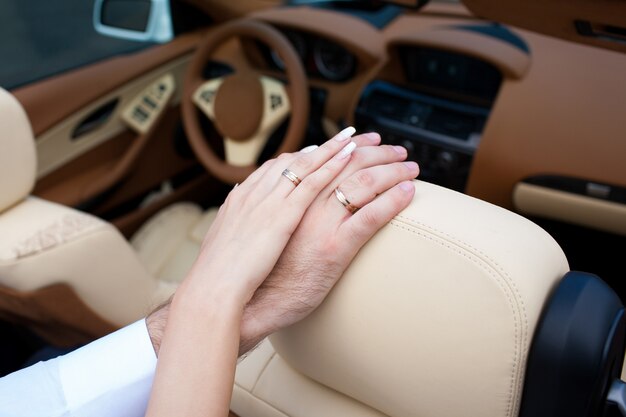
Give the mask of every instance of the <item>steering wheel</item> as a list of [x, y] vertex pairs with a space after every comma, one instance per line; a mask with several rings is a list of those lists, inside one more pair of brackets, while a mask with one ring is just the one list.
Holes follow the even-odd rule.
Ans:
[[[268, 25], [254, 20], [244, 19], [228, 23], [213, 31], [202, 41], [190, 63], [184, 81], [181, 106], [184, 128], [193, 151], [206, 169], [222, 181], [231, 184], [241, 182], [257, 168], [257, 160], [272, 133], [290, 115], [290, 121], [285, 135], [276, 153], [292, 152], [298, 149], [304, 137], [309, 114], [309, 95], [306, 76], [299, 56], [289, 41], [280, 32]], [[233, 37], [243, 37], [261, 41], [277, 52], [284, 63], [288, 85], [274, 78], [261, 75], [248, 65], [237, 65], [234, 73], [226, 76], [205, 80], [202, 74], [205, 66], [219, 46]], [[206, 116], [212, 122], [223, 139], [225, 155], [224, 161], [209, 145], [200, 125], [200, 118]]]

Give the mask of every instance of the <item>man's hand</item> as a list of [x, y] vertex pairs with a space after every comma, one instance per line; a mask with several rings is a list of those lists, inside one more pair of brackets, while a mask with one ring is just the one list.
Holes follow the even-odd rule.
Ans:
[[[389, 146], [376, 146], [381, 142], [378, 134], [364, 134], [353, 138], [358, 147], [353, 153], [352, 159], [342, 174], [321, 193], [319, 199], [311, 205], [267, 279], [256, 291], [245, 309], [242, 322], [239, 355], [246, 353], [268, 335], [306, 317], [323, 301], [363, 245], [383, 226], [410, 203], [414, 193], [413, 185], [405, 180], [414, 179], [419, 173], [418, 165], [412, 162], [402, 163], [407, 156], [405, 148]], [[150, 314], [145, 320], [155, 351], [158, 355], [162, 336], [168, 317], [170, 305], [168, 301]], [[328, 198], [339, 185], [349, 201], [362, 209], [352, 215], [334, 198]]]
[[[241, 333], [240, 354], [245, 353], [268, 335], [301, 320], [318, 307], [344, 272], [361, 247], [383, 226], [411, 202], [414, 192], [414, 185], [407, 181], [416, 177], [420, 170], [415, 162], [402, 162], [407, 156], [405, 148], [388, 146], [365, 146], [355, 149], [351, 162], [341, 175], [321, 193], [319, 200], [311, 205], [268, 278], [257, 290], [244, 311]], [[352, 216], [336, 198], [327, 199], [339, 185], [349, 202], [362, 208]], [[372, 142], [380, 141], [379, 135], [369, 137]], [[339, 211], [339, 215], [330, 214]]]

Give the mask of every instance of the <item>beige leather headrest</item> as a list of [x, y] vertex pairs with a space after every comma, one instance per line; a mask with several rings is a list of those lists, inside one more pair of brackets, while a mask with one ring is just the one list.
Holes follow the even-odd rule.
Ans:
[[27, 196], [32, 189], [35, 181], [36, 167], [36, 153], [34, 139], [30, 123], [25, 112], [18, 101], [4, 89], [0, 88], [0, 212], [4, 211]]
[[551, 290], [568, 269], [564, 254], [552, 238], [535, 224], [504, 209], [428, 183], [415, 182], [416, 194], [413, 203], [369, 242], [321, 307], [306, 320], [272, 337], [271, 341], [279, 355], [298, 371], [391, 417], [430, 417], [463, 416], [500, 417], [517, 415], [522, 391], [525, 365], [532, 336], [542, 308]]

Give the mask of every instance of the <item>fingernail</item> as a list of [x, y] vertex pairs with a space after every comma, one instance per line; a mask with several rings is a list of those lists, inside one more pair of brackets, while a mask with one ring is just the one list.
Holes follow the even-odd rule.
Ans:
[[416, 171], [419, 167], [417, 163], [413, 161], [406, 161], [402, 163], [411, 171]]
[[338, 159], [344, 159], [348, 157], [354, 150], [356, 147], [356, 143], [352, 142], [351, 142], [345, 146], [338, 154]]
[[353, 127], [351, 126], [344, 129], [337, 134], [334, 138], [337, 141], [342, 141], [346, 140], [352, 136], [356, 131], [357, 130]]
[[412, 182], [410, 181], [406, 181], [399, 184], [400, 189], [406, 192], [410, 191], [414, 189], [414, 186]]
[[401, 155], [406, 155], [407, 153], [407, 149], [401, 146], [395, 146], [393, 147], [396, 152]]
[[318, 148], [318, 145], [310, 145], [300, 150], [300, 153], [307, 153], [311, 152], [317, 148]]

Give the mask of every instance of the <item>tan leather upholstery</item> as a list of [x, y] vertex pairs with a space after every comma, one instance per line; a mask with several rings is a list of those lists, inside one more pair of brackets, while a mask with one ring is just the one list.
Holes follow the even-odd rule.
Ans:
[[564, 254], [552, 238], [540, 228], [522, 217], [479, 200], [423, 182], [416, 182], [416, 195], [412, 204], [369, 242], [322, 306], [310, 318], [270, 338], [276, 353], [268, 346], [261, 347], [241, 363], [238, 370], [232, 408], [240, 417], [289, 415], [306, 416], [323, 415], [368, 416], [372, 415], [438, 417], [466, 415], [488, 417], [516, 416], [520, 404], [527, 353], [540, 312], [551, 290], [568, 269]]
[[36, 166], [36, 155], [32, 130], [26, 114], [21, 106], [13, 96], [0, 87], [0, 132], [1, 136], [0, 145], [0, 213], [9, 207], [25, 198], [30, 192], [34, 186]]
[[149, 274], [132, 247], [113, 226], [94, 217], [63, 206], [35, 198], [26, 198], [33, 185], [36, 169], [34, 141], [29, 122], [21, 106], [9, 93], [0, 89], [0, 184], [0, 286], [22, 292], [34, 291], [55, 284], [68, 284], [85, 304], [105, 321], [118, 326], [125, 325], [147, 314], [154, 305], [161, 302], [174, 292], [175, 284], [158, 280]]
[[213, 208], [205, 212], [197, 205], [189, 203], [177, 203], [162, 210], [145, 223], [139, 231], [132, 237], [131, 242], [143, 263], [151, 274], [161, 280], [176, 283], [183, 279], [198, 254], [204, 237], [217, 213], [217, 209]]
[[113, 226], [94, 217], [66, 207], [31, 197], [0, 215], [0, 284], [19, 291], [30, 291], [58, 283], [67, 283], [88, 306], [104, 319], [116, 325], [123, 325], [140, 318], [149, 312], [151, 307], [167, 298], [174, 290], [174, 285], [157, 281], [148, 272], [125, 239]]

